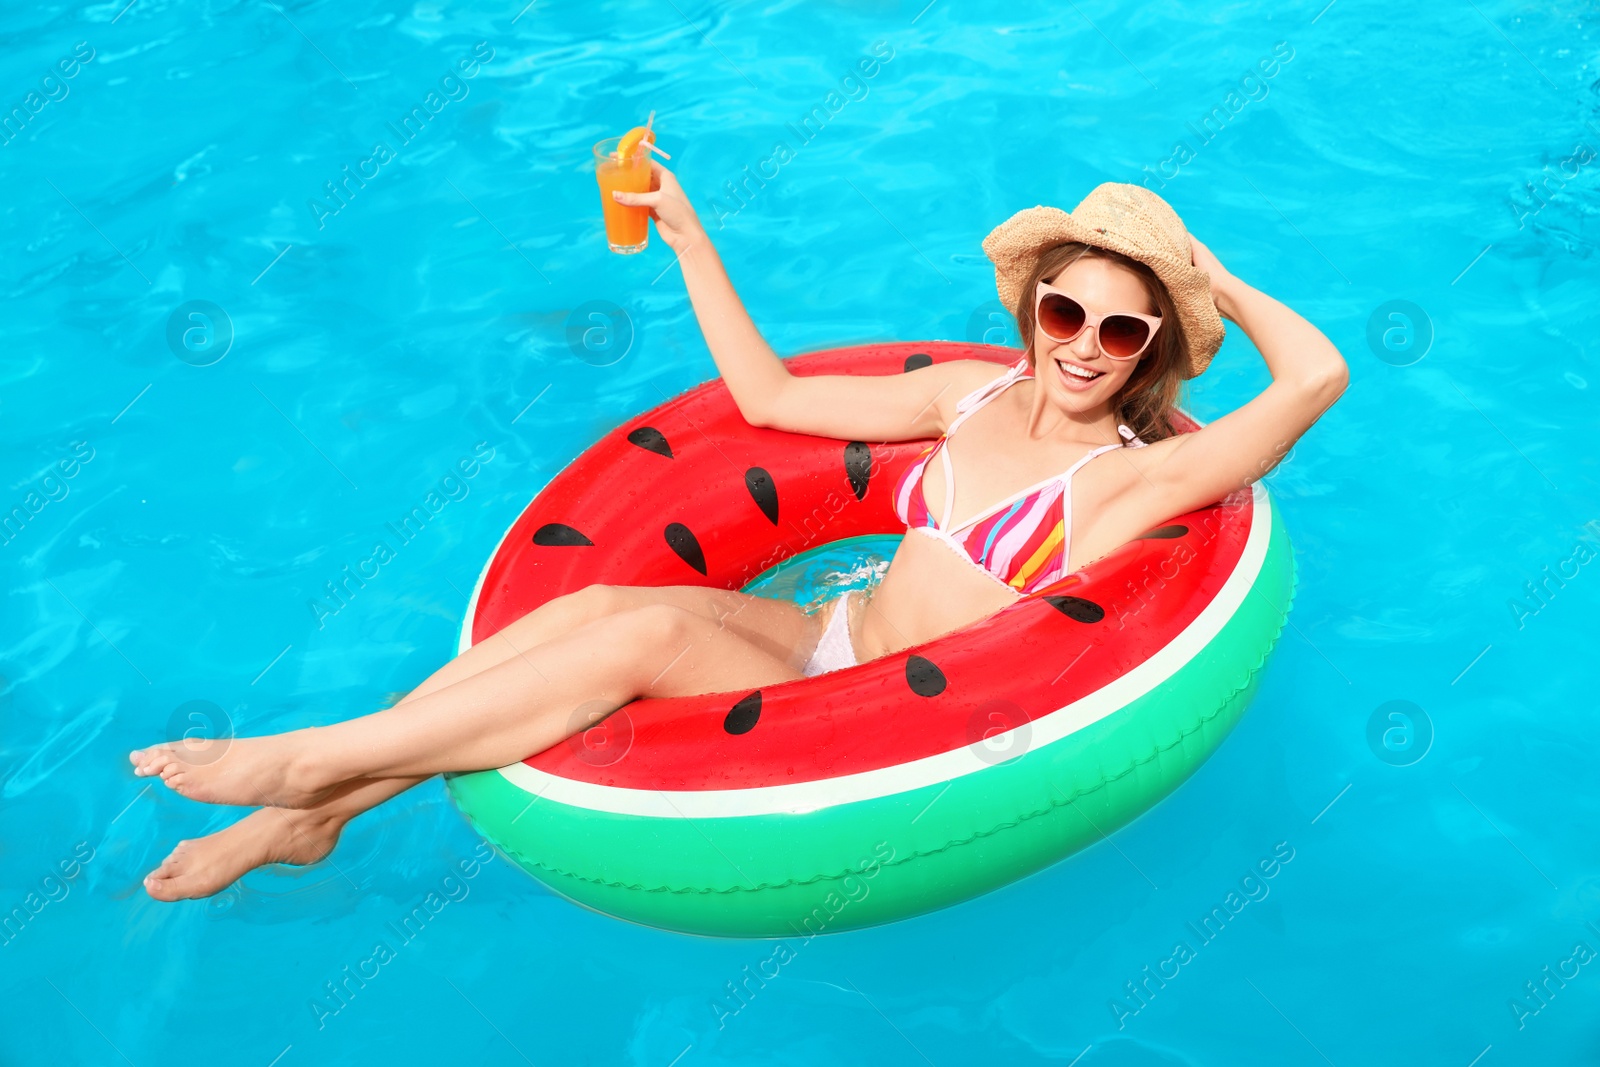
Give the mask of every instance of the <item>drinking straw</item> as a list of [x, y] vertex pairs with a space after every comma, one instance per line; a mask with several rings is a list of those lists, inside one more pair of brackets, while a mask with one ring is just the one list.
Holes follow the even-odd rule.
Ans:
[[[646, 139], [644, 142], [648, 149], [655, 152], [665, 159], [671, 159], [670, 155], [666, 153], [655, 144], [652, 139]], [[646, 129], [651, 131], [655, 111], [653, 109], [647, 119]]]

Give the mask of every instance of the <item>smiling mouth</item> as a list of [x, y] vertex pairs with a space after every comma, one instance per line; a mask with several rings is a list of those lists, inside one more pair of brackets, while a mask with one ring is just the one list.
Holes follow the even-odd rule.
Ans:
[[1054, 361], [1063, 374], [1070, 380], [1087, 384], [1103, 376], [1104, 372], [1090, 372], [1073, 364], [1058, 359]]

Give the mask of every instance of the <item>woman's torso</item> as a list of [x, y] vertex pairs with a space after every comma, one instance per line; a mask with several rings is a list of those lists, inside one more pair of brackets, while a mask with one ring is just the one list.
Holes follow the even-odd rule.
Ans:
[[[854, 640], [862, 660], [876, 658], [966, 626], [1018, 600], [1023, 595], [923, 530], [908, 530], [880, 584], [856, 611], [860, 623]], [[956, 491], [951, 510], [955, 523], [964, 523], [1017, 491], [1066, 471], [1097, 446], [1087, 443], [1045, 444], [1027, 439], [1025, 428], [1036, 382], [1024, 377], [1003, 390], [963, 422], [958, 433], [944, 441], [941, 450], [957, 442], [950, 456]], [[1125, 450], [1112, 449], [1082, 465], [1066, 485], [1071, 498], [1063, 502], [1070, 527], [1062, 573], [1069, 573], [1126, 543], [1158, 520], [1139, 514], [1129, 492], [1140, 476], [1133, 464], [1119, 461]], [[927, 464], [922, 489], [929, 510], [936, 516], [943, 515], [946, 488], [942, 464], [936, 460]]]

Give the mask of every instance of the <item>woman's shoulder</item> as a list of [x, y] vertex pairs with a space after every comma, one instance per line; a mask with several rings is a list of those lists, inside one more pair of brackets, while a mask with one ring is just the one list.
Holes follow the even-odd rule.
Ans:
[[1032, 375], [1024, 357], [1020, 356], [1007, 364], [983, 359], [968, 359], [952, 361], [948, 365], [956, 376], [951, 383], [957, 388], [951, 390], [958, 396], [958, 407], [963, 409], [991, 388], [998, 388]]
[[949, 360], [929, 365], [907, 373], [930, 372], [942, 375], [955, 384], [971, 381], [976, 384], [985, 384], [1012, 372], [1025, 358], [1020, 355], [1009, 363], [977, 358], [966, 358]]
[[998, 385], [1003, 378], [1017, 376], [1018, 368], [1016, 362], [1009, 365], [983, 359], [970, 358], [951, 360], [925, 366], [906, 373], [913, 374], [927, 374], [939, 384], [934, 404], [940, 415], [941, 424], [948, 429], [989, 390]]

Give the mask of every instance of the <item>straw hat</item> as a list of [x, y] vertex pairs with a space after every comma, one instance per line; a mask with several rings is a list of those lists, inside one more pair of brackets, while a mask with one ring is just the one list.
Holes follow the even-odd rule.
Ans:
[[1015, 309], [1023, 287], [1043, 250], [1065, 242], [1078, 242], [1120, 253], [1150, 267], [1172, 296], [1187, 344], [1188, 367], [1185, 379], [1202, 373], [1221, 344], [1226, 329], [1210, 295], [1209, 274], [1193, 264], [1188, 234], [1177, 214], [1160, 196], [1143, 186], [1105, 182], [1090, 192], [1071, 213], [1053, 207], [1038, 206], [1020, 211], [992, 230], [981, 246], [994, 265], [999, 298], [1008, 309]]

